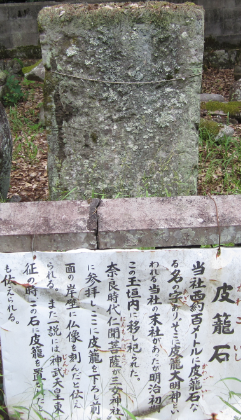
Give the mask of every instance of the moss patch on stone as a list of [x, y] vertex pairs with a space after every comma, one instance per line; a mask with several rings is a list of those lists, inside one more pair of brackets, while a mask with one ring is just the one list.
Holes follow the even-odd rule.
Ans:
[[22, 69], [23, 74], [27, 74], [28, 73], [36, 67], [42, 62], [42, 59], [40, 60], [34, 64], [30, 66], [24, 67]]
[[207, 140], [211, 137], [216, 137], [218, 134], [220, 130], [220, 127], [218, 123], [214, 121], [201, 118], [200, 121], [199, 130], [202, 140]]
[[203, 8], [192, 3], [174, 4], [167, 2], [151, 1], [146, 3], [142, 2], [134, 3], [128, 3], [88, 4], [65, 4], [42, 9], [38, 16], [38, 27], [40, 32], [42, 32], [46, 26], [56, 25], [57, 21], [60, 26], [68, 24], [72, 21], [78, 20], [78, 25], [84, 25], [84, 28], [91, 29], [102, 24], [111, 26], [121, 22], [124, 19], [130, 19], [133, 21], [140, 23], [144, 23], [151, 22], [162, 26], [168, 25], [175, 14], [177, 20], [179, 19], [177, 15], [185, 15], [187, 17], [194, 17], [198, 19], [202, 19], [203, 13]]
[[41, 48], [40, 46], [28, 45], [29, 46], [24, 46], [18, 47], [11, 49], [7, 49], [4, 47], [0, 47], [0, 59], [12, 58], [27, 59], [35, 59], [33, 58], [40, 59], [41, 57]]
[[204, 109], [211, 112], [220, 110], [226, 113], [229, 113], [230, 116], [234, 116], [241, 113], [241, 102], [236, 101], [224, 103], [225, 102], [211, 101], [209, 102], [202, 102], [201, 105], [201, 109]]

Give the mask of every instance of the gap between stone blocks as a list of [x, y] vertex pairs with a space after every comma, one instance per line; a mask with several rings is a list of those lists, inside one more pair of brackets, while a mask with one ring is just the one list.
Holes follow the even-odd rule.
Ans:
[[101, 199], [96, 198], [91, 200], [89, 210], [89, 219], [87, 223], [87, 226], [89, 230], [93, 230], [95, 231], [96, 243], [96, 249], [99, 249], [99, 242], [98, 231], [99, 225], [98, 227], [99, 222], [98, 207], [99, 207], [101, 203]]

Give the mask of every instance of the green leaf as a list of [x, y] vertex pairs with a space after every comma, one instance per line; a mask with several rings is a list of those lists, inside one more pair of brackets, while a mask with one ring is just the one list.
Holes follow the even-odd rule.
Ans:
[[[45, 413], [49, 416], [50, 416], [51, 419], [55, 419], [54, 418], [53, 414], [50, 413], [44, 410], [41, 410]], [[54, 394], [53, 394], [54, 396], [56, 395]], [[101, 419], [100, 418], [100, 420], [101, 420]]]
[[37, 398], [39, 395], [43, 395], [42, 390], [38, 391], [33, 397], [33, 400]]
[[130, 419], [137, 420], [135, 416], [125, 408], [121, 406], [121, 408], [132, 418]]
[[219, 397], [222, 401], [224, 403], [234, 411], [241, 415], [241, 411], [240, 411], [233, 406], [233, 405], [226, 401], [221, 397]]
[[41, 389], [40, 393], [43, 395], [44, 395], [44, 391], [42, 379], [40, 375], [37, 376], [38, 382], [39, 384]]
[[28, 409], [25, 407], [19, 406], [15, 406], [13, 407], [14, 409], [14, 414], [13, 418], [17, 418], [17, 419], [21, 420], [21, 418], [23, 414], [23, 412], [19, 411], [18, 410], [18, 409], [22, 410], [26, 410], [28, 413]]
[[33, 409], [33, 410], [35, 413], [40, 419], [41, 420], [45, 420], [45, 419], [37, 410]]
[[221, 379], [217, 382], [228, 380], [235, 380], [239, 382], [241, 382], [241, 380], [235, 377], [227, 377], [222, 379]]
[[29, 411], [27, 410], [29, 409], [23, 406], [15, 406], [12, 408], [17, 409]]
[[16, 419], [21, 419], [21, 415], [24, 413], [18, 412], [16, 409], [14, 412], [13, 419], [18, 418]]

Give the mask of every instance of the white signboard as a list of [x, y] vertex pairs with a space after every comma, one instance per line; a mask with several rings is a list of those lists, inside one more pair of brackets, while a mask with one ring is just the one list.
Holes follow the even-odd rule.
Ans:
[[215, 418], [222, 420], [233, 419], [235, 413], [223, 403], [219, 397], [228, 400], [226, 384], [241, 393], [241, 383], [236, 381], [222, 382], [225, 377], [241, 377], [241, 248], [224, 248], [218, 257], [216, 249], [126, 250], [92, 251], [82, 250], [60, 253], [32, 253], [0, 254], [0, 266], [1, 336], [6, 402], [13, 414], [15, 409], [21, 413], [21, 418], [39, 418], [40, 413], [44, 418], [110, 420], [127, 418], [126, 409], [137, 417], [148, 419], [162, 419], [201, 420]]

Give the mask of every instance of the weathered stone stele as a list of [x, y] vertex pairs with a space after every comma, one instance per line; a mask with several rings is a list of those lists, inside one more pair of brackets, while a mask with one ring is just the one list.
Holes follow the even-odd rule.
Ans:
[[1, 102], [0, 103], [0, 199], [6, 199], [9, 187], [10, 181], [10, 176], [12, 156], [12, 138], [8, 120], [6, 112]]
[[113, 3], [97, 5], [71, 4], [44, 8], [38, 16], [43, 60], [46, 68], [45, 91], [45, 108], [49, 147], [48, 167], [50, 194], [51, 199], [61, 198], [67, 194], [70, 199], [85, 199], [95, 195], [107, 197], [151, 195], [185, 195], [196, 194], [198, 147], [199, 97], [201, 82], [203, 47], [203, 9], [191, 3], [177, 5], [165, 2], [148, 2], [144, 3]]

